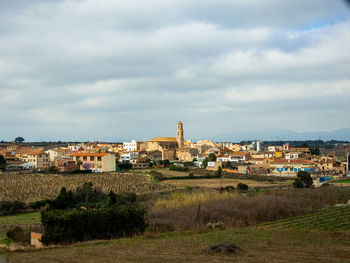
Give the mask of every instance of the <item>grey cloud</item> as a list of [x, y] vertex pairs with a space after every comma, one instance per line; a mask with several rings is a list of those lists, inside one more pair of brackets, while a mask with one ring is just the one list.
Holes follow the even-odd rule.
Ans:
[[[153, 136], [174, 135], [176, 121], [183, 120], [186, 128], [186, 136], [197, 138], [260, 126], [268, 128], [293, 125], [294, 130], [327, 129], [329, 124], [337, 128], [344, 128], [344, 113], [349, 111], [348, 101], [350, 85], [348, 75], [350, 56], [346, 49], [350, 43], [348, 11], [342, 1], [293, 1], [285, 2], [274, 0], [262, 1], [197, 1], [153, 0], [149, 2], [134, 0], [127, 3], [118, 1], [39, 1], [14, 2], [2, 8], [0, 22], [8, 28], [0, 27], [0, 91], [3, 95], [0, 110], [6, 114], [0, 116], [0, 133], [6, 140], [22, 132], [35, 141], [44, 138], [69, 139], [102, 139], [115, 140], [135, 138], [148, 139]], [[309, 28], [313, 23], [317, 28]]]

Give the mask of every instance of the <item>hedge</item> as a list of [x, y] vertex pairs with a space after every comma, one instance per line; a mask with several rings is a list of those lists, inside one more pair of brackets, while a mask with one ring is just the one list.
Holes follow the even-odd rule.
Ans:
[[107, 208], [84, 210], [44, 210], [41, 214], [41, 221], [45, 228], [45, 232], [42, 238], [42, 241], [45, 245], [63, 243], [67, 244], [75, 242], [97, 239], [108, 239], [126, 237], [139, 233], [143, 233], [147, 225], [145, 220], [147, 212], [136, 203], [131, 204], [115, 205]]

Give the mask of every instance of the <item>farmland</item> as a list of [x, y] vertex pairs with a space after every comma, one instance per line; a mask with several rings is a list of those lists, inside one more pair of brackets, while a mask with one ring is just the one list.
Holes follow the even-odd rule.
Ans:
[[169, 185], [173, 185], [179, 187], [189, 186], [194, 187], [217, 188], [229, 186], [233, 186], [236, 187], [238, 183], [242, 183], [242, 182], [246, 184], [250, 187], [270, 187], [285, 186], [289, 183], [291, 183], [289, 181], [277, 183], [266, 181], [258, 181], [246, 179], [236, 179], [226, 178], [220, 179], [222, 178], [215, 178], [211, 179], [186, 179], [166, 180], [162, 181], [162, 184]]
[[101, 174], [80, 174], [70, 175], [48, 174], [4, 174], [0, 175], [0, 200], [9, 200], [7, 201], [17, 200], [25, 202], [30, 202], [48, 198], [54, 198], [59, 192], [62, 187], [66, 187], [67, 190], [72, 190], [86, 182], [92, 182], [94, 186], [106, 193], [112, 190], [118, 193], [121, 192], [134, 192], [137, 194], [144, 194], [163, 191], [171, 190], [175, 188], [175, 186], [163, 185], [151, 182], [150, 181], [147, 175], [142, 174], [122, 173], [103, 173]]
[[[55, 263], [88, 262], [92, 263], [103, 262], [198, 262], [260, 262], [264, 263], [291, 262], [322, 262], [349, 262], [350, 255], [349, 246], [350, 234], [345, 232], [336, 234], [328, 232], [292, 231], [268, 230], [256, 228], [243, 228], [239, 229], [211, 230], [199, 232], [175, 232], [152, 236], [147, 236], [107, 241], [96, 241], [64, 247], [30, 251], [25, 253], [15, 252], [3, 254], [11, 262], [20, 262], [32, 263], [51, 262]], [[237, 254], [228, 254], [224, 253], [214, 254], [208, 252], [208, 246], [220, 243], [233, 243], [242, 249]]]
[[270, 228], [274, 228], [295, 229], [299, 230], [303, 229], [310, 230], [333, 231], [350, 230], [350, 206], [345, 207], [333, 207], [325, 208], [315, 213], [305, 215], [297, 217], [289, 218], [268, 223], [264, 224], [265, 227]]

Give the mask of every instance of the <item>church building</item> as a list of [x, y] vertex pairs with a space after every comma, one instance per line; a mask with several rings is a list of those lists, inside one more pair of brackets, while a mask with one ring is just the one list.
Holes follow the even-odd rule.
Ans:
[[141, 143], [140, 148], [141, 151], [145, 151], [149, 152], [160, 151], [162, 154], [162, 160], [171, 160], [192, 161], [196, 154], [196, 149], [192, 149], [184, 145], [184, 134], [183, 125], [180, 120], [177, 126], [177, 137], [156, 137], [149, 141]]

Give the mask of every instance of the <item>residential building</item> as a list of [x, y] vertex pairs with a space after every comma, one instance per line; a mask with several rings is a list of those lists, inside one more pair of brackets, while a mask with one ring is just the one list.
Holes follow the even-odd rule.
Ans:
[[79, 170], [79, 167], [73, 159], [69, 159], [63, 158], [65, 159], [57, 159], [56, 161], [56, 165], [60, 173], [61, 172], [71, 172], [77, 170]]
[[296, 176], [299, 171], [306, 171], [311, 173], [315, 173], [317, 171], [317, 167], [316, 162], [310, 161], [311, 160], [298, 159], [294, 160], [294, 159], [289, 160], [283, 159], [274, 159], [276, 160], [270, 162], [270, 167], [271, 173], [278, 175], [289, 176]]
[[137, 140], [133, 140], [130, 142], [123, 142], [123, 149], [127, 151], [127, 152], [136, 151], [140, 149], [140, 142], [137, 141]]
[[77, 153], [72, 153], [70, 154], [73, 159], [76, 163], [81, 162], [80, 169], [85, 170], [83, 169], [87, 170], [90, 169], [97, 172], [105, 172], [116, 171], [116, 158], [114, 154], [106, 153], [86, 153], [81, 152]]

